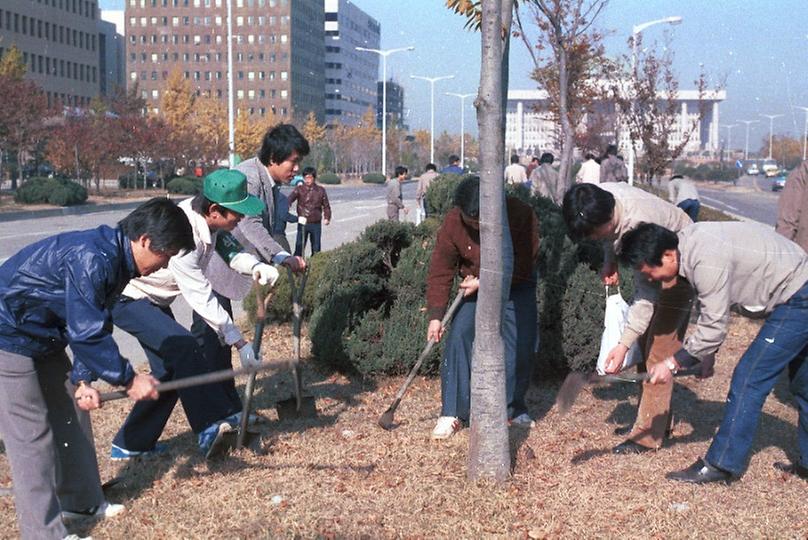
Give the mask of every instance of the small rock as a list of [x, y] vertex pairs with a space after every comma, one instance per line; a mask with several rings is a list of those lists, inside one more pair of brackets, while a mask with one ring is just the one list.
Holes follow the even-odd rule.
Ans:
[[688, 503], [671, 503], [670, 505], [670, 509], [676, 512], [684, 512], [690, 509]]
[[278, 495], [274, 495], [271, 499], [271, 503], [276, 506], [281, 504], [284, 500], [282, 496]]
[[347, 429], [346, 429], [341, 432], [342, 437], [346, 439], [352, 439], [356, 438], [357, 434], [353, 430]]

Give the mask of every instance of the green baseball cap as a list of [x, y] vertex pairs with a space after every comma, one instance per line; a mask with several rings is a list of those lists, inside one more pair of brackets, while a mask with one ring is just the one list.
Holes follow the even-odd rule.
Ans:
[[260, 215], [264, 210], [266, 205], [259, 199], [247, 192], [247, 177], [239, 171], [231, 169], [219, 169], [209, 174], [204, 178], [203, 189], [203, 195], [210, 201], [235, 212], [249, 216]]

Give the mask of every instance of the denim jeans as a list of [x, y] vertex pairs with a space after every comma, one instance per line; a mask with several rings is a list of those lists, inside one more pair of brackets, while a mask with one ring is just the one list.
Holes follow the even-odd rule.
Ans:
[[[524, 398], [529, 386], [537, 338], [537, 310], [535, 286], [526, 286], [512, 289], [505, 311], [502, 330], [505, 347], [506, 379], [506, 393], [508, 404], [508, 417], [513, 418], [528, 412]], [[466, 423], [470, 417], [470, 394], [471, 362], [475, 330], [476, 297], [472, 297], [461, 304], [450, 325], [441, 366], [442, 416], [458, 417]]]
[[769, 316], [758, 334], [740, 360], [733, 374], [722, 422], [706, 456], [707, 463], [740, 477], [747, 465], [763, 404], [773, 388], [780, 373], [788, 367], [791, 390], [797, 403], [799, 413], [798, 428], [798, 445], [803, 465], [808, 464], [808, 364], [804, 361], [808, 353], [808, 282], [786, 302], [776, 307]]
[[687, 199], [680, 202], [677, 206], [681, 209], [690, 217], [693, 222], [696, 222], [699, 214], [700, 208], [700, 201], [696, 199]]
[[299, 225], [294, 256], [303, 256], [306, 242], [310, 240], [311, 244], [311, 253], [312, 255], [321, 251], [321, 241], [322, 223], [308, 223], [304, 225]]

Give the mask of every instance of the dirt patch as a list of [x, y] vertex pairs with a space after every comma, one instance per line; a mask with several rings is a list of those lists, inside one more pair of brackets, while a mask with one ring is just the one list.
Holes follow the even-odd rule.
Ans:
[[[760, 324], [736, 318], [717, 361], [716, 376], [706, 381], [682, 380], [675, 387], [674, 406], [677, 422], [670, 443], [654, 455], [614, 456], [609, 449], [624, 438], [616, 433], [632, 425], [638, 387], [626, 384], [584, 390], [568, 416], [559, 416], [553, 406], [560, 381], [543, 381], [531, 386], [527, 403], [538, 424], [533, 430], [511, 428], [510, 437], [515, 466], [512, 479], [502, 487], [467, 482], [468, 429], [445, 442], [430, 441], [429, 434], [439, 413], [440, 380], [417, 378], [395, 416], [399, 427], [387, 433], [374, 423], [388, 406], [403, 379], [362, 380], [331, 373], [308, 361], [304, 368], [306, 389], [317, 397], [318, 419], [278, 422], [273, 403], [292, 395], [291, 375], [285, 371], [260, 377], [255, 396], [258, 410], [268, 421], [259, 428], [265, 440], [264, 452], [242, 451], [223, 462], [208, 464], [198, 453], [180, 407], [176, 410], [163, 437], [171, 455], [123, 468], [108, 459], [110, 441], [132, 403], [116, 401], [92, 415], [103, 480], [124, 472], [124, 482], [109, 492], [110, 499], [128, 506], [122, 517], [78, 531], [99, 538], [164, 538], [369, 537], [511, 538], [596, 537], [624, 538], [745, 537], [805, 538], [808, 532], [805, 504], [806, 482], [786, 476], [772, 467], [773, 462], [796, 456], [796, 411], [784, 379], [766, 403], [749, 470], [741, 481], [731, 486], [696, 487], [665, 481], [664, 473], [686, 467], [705, 452], [720, 420], [731, 371]], [[286, 326], [269, 329], [264, 342], [268, 360], [291, 357], [291, 333]], [[17, 537], [11, 497], [0, 498], [0, 521], [8, 525], [0, 536]], [[0, 458], [0, 487], [10, 485], [6, 461]]]

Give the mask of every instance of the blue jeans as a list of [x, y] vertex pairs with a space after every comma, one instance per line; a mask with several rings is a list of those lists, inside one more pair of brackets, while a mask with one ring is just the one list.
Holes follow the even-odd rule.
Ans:
[[712, 465], [738, 476], [742, 474], [748, 461], [763, 404], [773, 388], [780, 373], [788, 367], [791, 390], [798, 405], [798, 444], [803, 465], [808, 464], [808, 364], [804, 361], [808, 353], [808, 282], [785, 303], [778, 306], [769, 316], [758, 334], [740, 360], [733, 374], [722, 422], [705, 458]]
[[321, 251], [321, 237], [322, 225], [319, 221], [318, 223], [308, 223], [298, 226], [298, 231], [294, 256], [303, 256], [303, 252], [307, 241], [310, 240], [311, 244], [311, 253], [312, 255]]
[[[502, 329], [505, 346], [506, 378], [506, 393], [508, 404], [508, 417], [513, 418], [528, 412], [524, 399], [529, 385], [537, 338], [537, 307], [535, 285], [513, 288], [506, 306]], [[470, 417], [470, 395], [471, 361], [475, 330], [476, 297], [472, 297], [461, 304], [451, 323], [441, 364], [441, 374], [442, 416], [457, 417], [467, 423]]]
[[681, 209], [690, 217], [693, 222], [696, 222], [699, 214], [700, 208], [700, 201], [696, 199], [687, 199], [680, 202], [677, 206]]
[[[137, 338], [146, 353], [153, 375], [160, 381], [167, 381], [214, 371], [215, 367], [210, 364], [190, 332], [175, 321], [169, 308], [162, 308], [145, 299], [136, 300], [122, 296], [112, 307], [111, 312], [114, 324]], [[226, 386], [220, 383], [212, 383], [177, 391], [161, 392], [158, 400], [146, 400], [136, 402], [126, 420], [112, 441], [114, 445], [133, 451], [145, 451], [153, 449], [163, 430], [179, 398], [182, 404], [187, 418], [194, 433], [198, 433], [214, 423], [241, 410], [240, 402], [236, 405], [231, 400]]]

